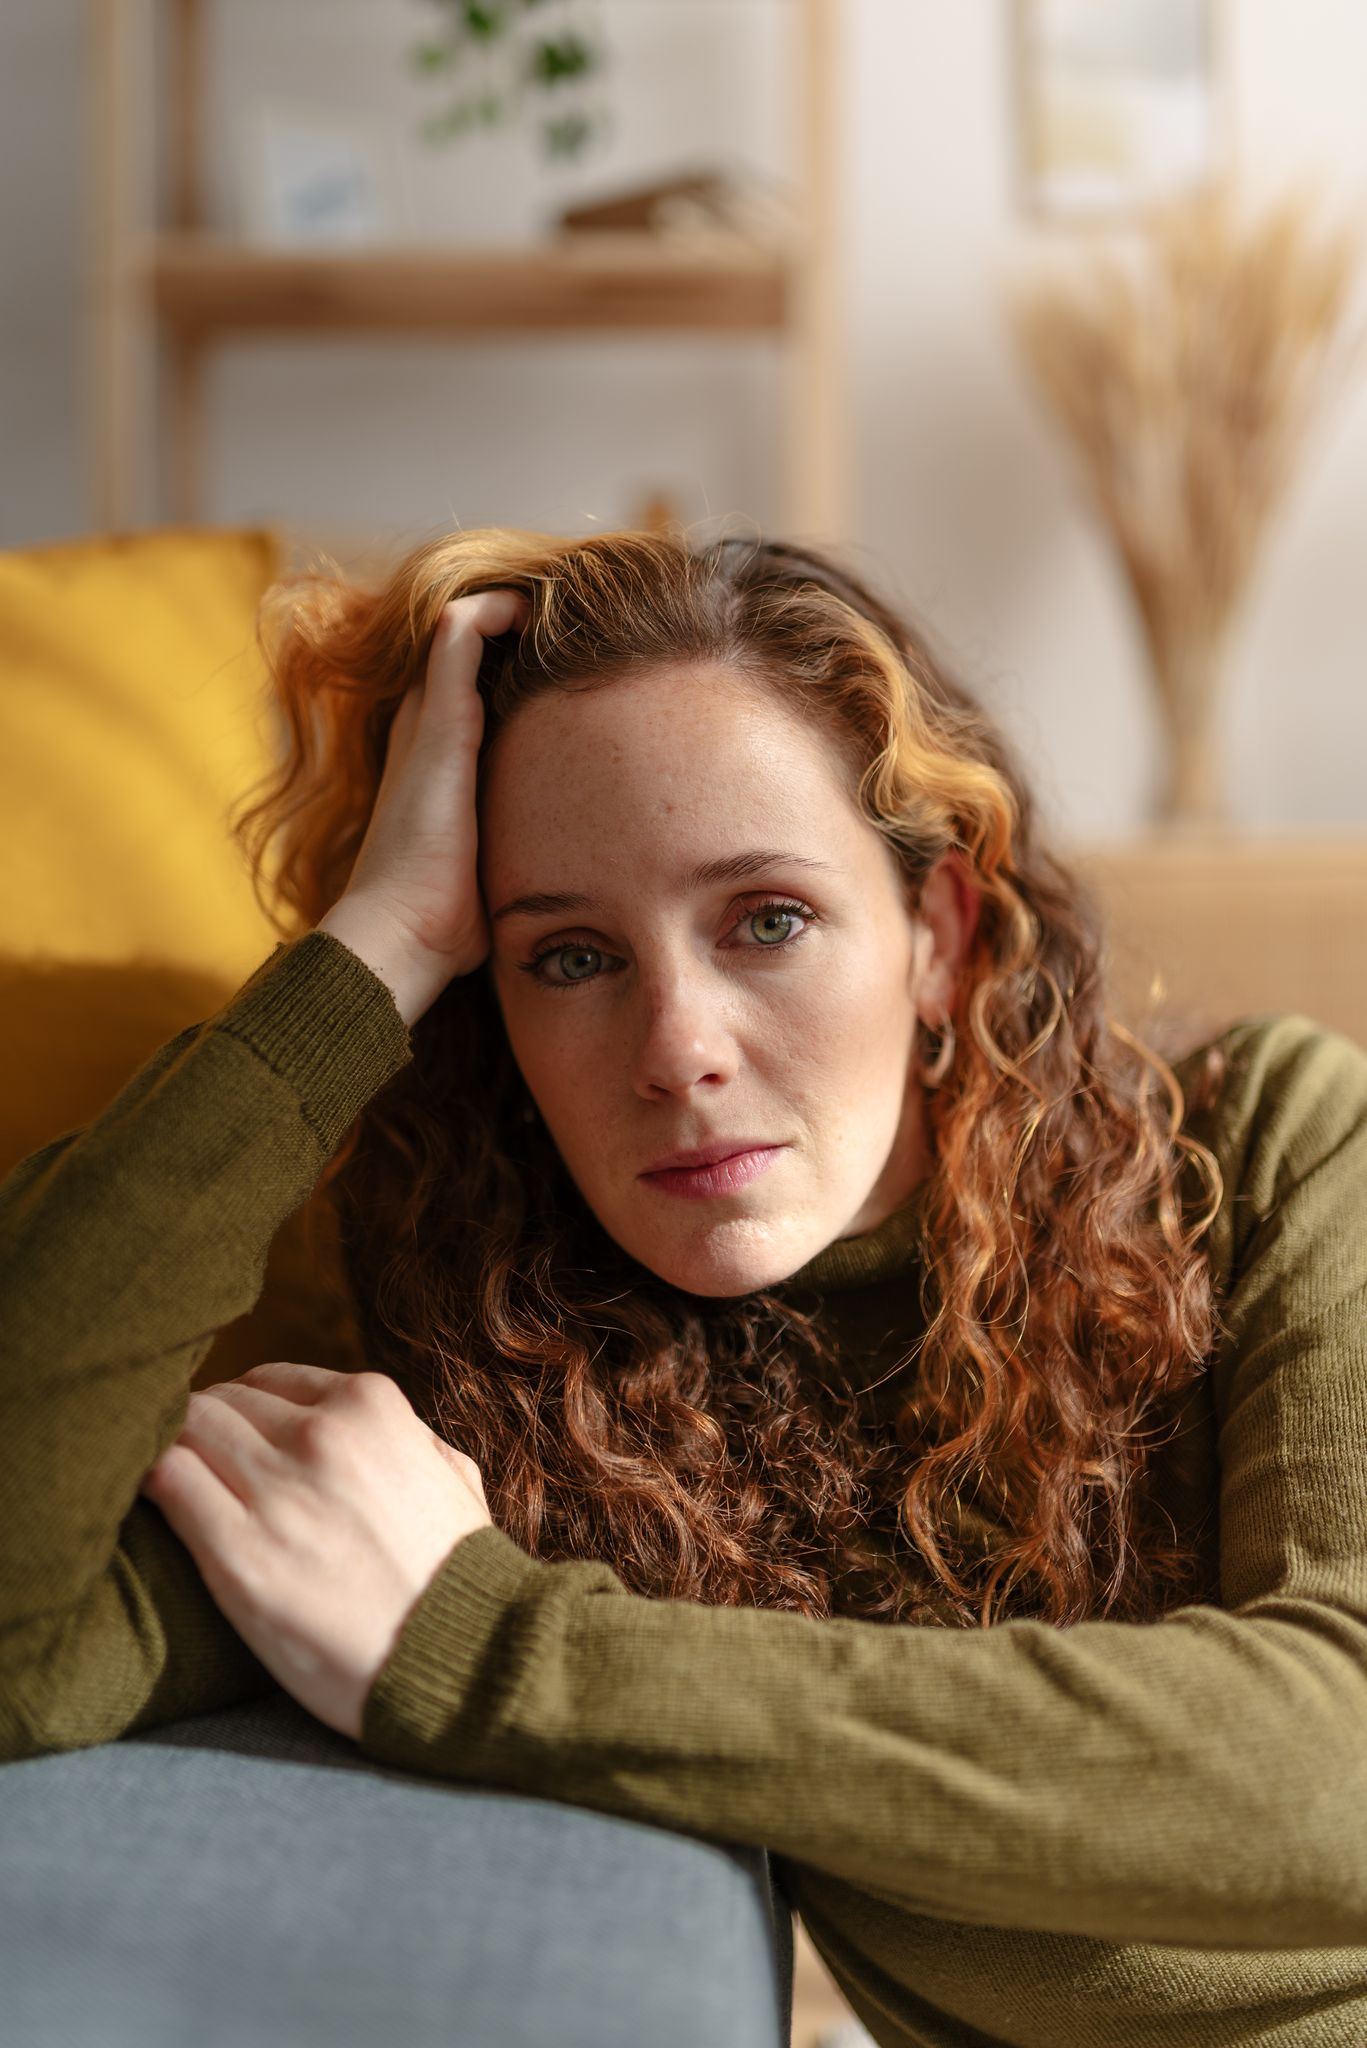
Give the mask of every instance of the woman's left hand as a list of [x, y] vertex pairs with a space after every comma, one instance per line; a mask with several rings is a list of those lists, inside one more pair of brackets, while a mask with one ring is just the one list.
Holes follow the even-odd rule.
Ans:
[[406, 1619], [457, 1541], [491, 1522], [477, 1465], [427, 1429], [395, 1382], [376, 1372], [345, 1373], [284, 1361], [261, 1364], [236, 1379], [191, 1393], [182, 1434], [146, 1472], [141, 1487], [191, 1553], [211, 1596], [246, 1644], [285, 1689], [326, 1725], [359, 1740], [367, 1692], [396, 1645]]

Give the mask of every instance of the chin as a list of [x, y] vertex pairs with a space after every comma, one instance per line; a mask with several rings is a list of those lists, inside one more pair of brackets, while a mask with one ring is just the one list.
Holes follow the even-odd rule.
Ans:
[[663, 1245], [656, 1241], [639, 1249], [628, 1247], [640, 1263], [676, 1288], [706, 1298], [737, 1297], [778, 1284], [810, 1259], [822, 1247], [790, 1240], [789, 1233], [744, 1219], [718, 1225], [689, 1244]]

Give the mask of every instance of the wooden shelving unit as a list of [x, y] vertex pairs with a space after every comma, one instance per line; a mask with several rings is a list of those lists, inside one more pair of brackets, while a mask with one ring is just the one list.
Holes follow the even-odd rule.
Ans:
[[411, 246], [344, 255], [276, 253], [204, 236], [161, 237], [144, 271], [156, 315], [185, 338], [244, 332], [348, 330], [388, 333], [438, 331], [461, 335], [509, 331], [538, 332], [636, 330], [782, 331], [787, 321], [789, 275], [781, 257], [748, 251], [713, 259], [677, 253], [649, 234], [613, 231], [598, 238], [581, 233], [540, 250], [422, 248]]
[[[92, 514], [100, 529], [117, 530], [166, 518], [193, 524], [203, 516], [204, 366], [216, 347], [254, 336], [295, 336], [304, 345], [341, 334], [467, 338], [498, 333], [549, 338], [567, 333], [768, 334], [781, 350], [782, 473], [778, 493], [783, 527], [812, 540], [846, 538], [850, 498], [836, 241], [837, 0], [790, 0], [795, 86], [794, 124], [799, 230], [782, 248], [765, 249], [743, 239], [687, 249], [641, 231], [568, 232], [520, 247], [396, 244], [349, 252], [260, 249], [206, 230], [201, 195], [204, 0], [88, 0], [92, 92], [90, 157]], [[142, 136], [167, 129], [171, 220], [147, 221], [136, 159]], [[166, 32], [167, 107], [159, 110], [148, 87], [149, 55], [159, 29]]]

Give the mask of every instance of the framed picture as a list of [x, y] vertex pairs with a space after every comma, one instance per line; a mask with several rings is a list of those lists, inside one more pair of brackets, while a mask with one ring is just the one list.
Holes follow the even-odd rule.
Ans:
[[1131, 215], [1202, 188], [1220, 172], [1228, 152], [1228, 106], [1217, 63], [1222, 34], [1218, 0], [1008, 0], [1012, 10], [1013, 88], [1019, 197], [1026, 212], [1058, 220]]
[[258, 99], [244, 110], [238, 125], [238, 177], [241, 230], [250, 242], [289, 247], [355, 245], [395, 239], [401, 232], [404, 212], [395, 143], [386, 129], [366, 115]]

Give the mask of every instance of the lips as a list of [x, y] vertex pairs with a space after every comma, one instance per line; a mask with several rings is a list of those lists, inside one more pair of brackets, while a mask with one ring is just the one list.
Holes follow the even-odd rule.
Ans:
[[778, 1145], [762, 1145], [736, 1153], [732, 1153], [708, 1165], [658, 1169], [640, 1177], [649, 1183], [650, 1192], [668, 1198], [681, 1198], [696, 1201], [711, 1201], [736, 1195], [769, 1170], [779, 1158], [784, 1147]]
[[700, 1149], [680, 1151], [662, 1158], [643, 1171], [643, 1175], [709, 1166], [742, 1153], [770, 1149], [774, 1142], [763, 1138], [754, 1137], [719, 1140]]

